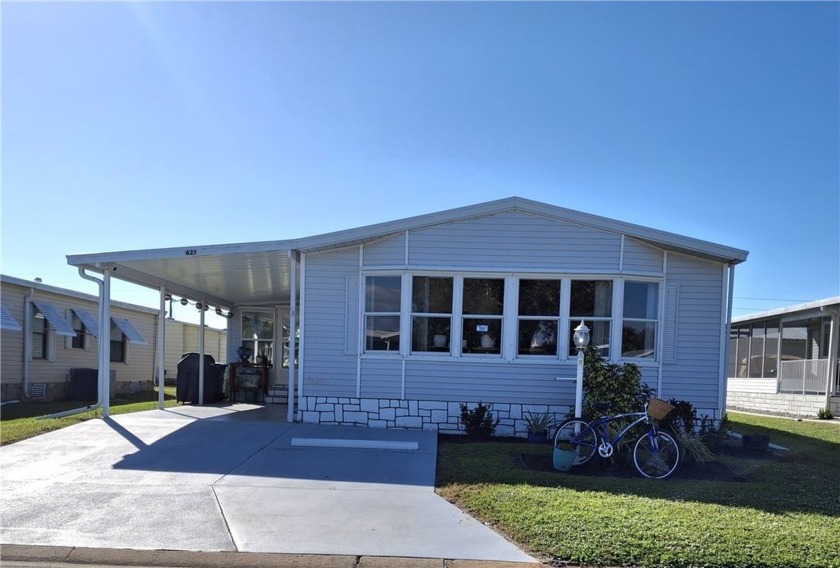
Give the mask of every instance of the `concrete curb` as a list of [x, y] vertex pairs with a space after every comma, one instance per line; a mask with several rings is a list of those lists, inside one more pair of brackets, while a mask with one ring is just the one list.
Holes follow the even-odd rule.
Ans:
[[108, 568], [124, 566], [148, 568], [392, 568], [545, 568], [543, 564], [533, 563], [421, 558], [405, 558], [362, 556], [271, 554], [223, 551], [213, 552], [201, 552], [166, 550], [145, 550], [89, 548], [3, 544], [0, 548], [0, 559], [4, 568], [69, 568], [80, 565], [92, 568]]

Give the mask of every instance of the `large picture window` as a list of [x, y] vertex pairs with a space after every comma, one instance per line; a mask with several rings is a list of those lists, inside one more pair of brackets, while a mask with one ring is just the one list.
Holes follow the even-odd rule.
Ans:
[[412, 352], [451, 352], [451, 336], [453, 285], [453, 278], [437, 277], [415, 276], [412, 281]]
[[401, 276], [368, 276], [365, 280], [365, 351], [384, 351], [398, 353], [400, 349]]
[[[574, 330], [583, 320], [590, 329], [590, 345], [596, 346], [605, 358], [610, 358], [610, 335], [612, 312], [612, 282], [597, 280], [572, 280], [569, 313], [570, 317], [568, 338], [573, 338]], [[573, 357], [577, 352], [574, 342], [569, 339], [568, 354]]]
[[557, 355], [557, 342], [559, 325], [560, 305], [560, 280], [532, 280], [520, 279], [519, 284], [518, 321], [518, 347], [517, 352], [519, 356], [542, 355]]
[[659, 288], [658, 283], [627, 281], [624, 287], [624, 304], [622, 338], [622, 357], [631, 358], [647, 358], [654, 359], [656, 355], [656, 338], [658, 322]]
[[469, 354], [488, 354], [501, 355], [503, 324], [504, 290], [504, 279], [498, 278], [465, 278], [463, 288], [462, 334], [462, 352]]

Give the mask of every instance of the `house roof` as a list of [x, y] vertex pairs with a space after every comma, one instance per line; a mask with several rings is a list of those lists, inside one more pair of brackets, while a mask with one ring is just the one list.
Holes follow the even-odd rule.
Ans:
[[235, 305], [288, 303], [290, 299], [292, 259], [298, 254], [356, 245], [411, 230], [507, 212], [520, 212], [629, 236], [667, 250], [677, 251], [717, 261], [735, 264], [745, 261], [748, 253], [742, 250], [542, 203], [517, 197], [505, 199], [356, 228], [297, 239], [249, 243], [193, 246], [171, 248], [68, 255], [68, 264], [99, 272], [110, 270], [117, 278], [156, 288], [164, 286], [171, 292], [229, 309]]
[[838, 296], [816, 301], [798, 304], [781, 308], [759, 312], [737, 317], [732, 319], [733, 324], [745, 323], [773, 318], [808, 317], [812, 317], [816, 315], [823, 315], [827, 312], [840, 310], [840, 296]]

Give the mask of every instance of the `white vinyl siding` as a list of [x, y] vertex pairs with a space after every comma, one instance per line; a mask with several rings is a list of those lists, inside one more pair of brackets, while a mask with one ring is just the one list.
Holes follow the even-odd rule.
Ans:
[[365, 244], [363, 248], [363, 261], [365, 268], [384, 267], [403, 267], [405, 264], [405, 233], [401, 233], [392, 237]]
[[359, 277], [359, 246], [331, 251], [306, 254], [305, 277], [303, 284], [306, 302], [303, 325], [303, 389], [307, 396], [329, 396], [356, 397], [358, 355], [346, 353], [346, 331], [349, 310], [354, 309], [358, 318], [358, 300], [355, 306], [348, 304], [347, 277]]
[[620, 235], [597, 230], [565, 222], [551, 220], [523, 213], [514, 212], [490, 216], [413, 231], [409, 235], [409, 267], [431, 267], [485, 270], [489, 268], [501, 270], [560, 272], [618, 271], [620, 251]]
[[654, 274], [661, 274], [663, 271], [664, 259], [664, 251], [660, 249], [647, 244], [632, 238], [625, 238], [623, 248], [622, 269], [625, 273]]
[[679, 302], [675, 316], [677, 325], [675, 336], [675, 363], [663, 363], [661, 396], [668, 398], [672, 396], [691, 401], [697, 408], [716, 408], [718, 404], [720, 371], [721, 325], [720, 316], [722, 312], [724, 265], [681, 254], [671, 253], [668, 257], [668, 270], [665, 286], [679, 285]]

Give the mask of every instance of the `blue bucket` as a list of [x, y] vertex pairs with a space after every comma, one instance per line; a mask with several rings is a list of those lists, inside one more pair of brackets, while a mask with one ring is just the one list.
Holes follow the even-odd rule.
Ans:
[[573, 450], [562, 450], [554, 446], [553, 451], [553, 466], [555, 470], [562, 471], [569, 471], [572, 467], [577, 457], [577, 452]]

